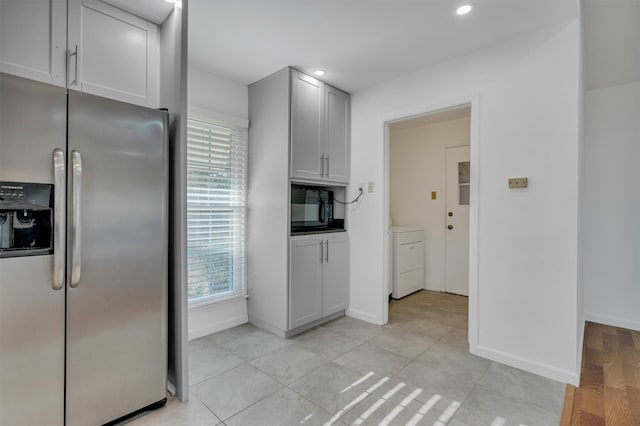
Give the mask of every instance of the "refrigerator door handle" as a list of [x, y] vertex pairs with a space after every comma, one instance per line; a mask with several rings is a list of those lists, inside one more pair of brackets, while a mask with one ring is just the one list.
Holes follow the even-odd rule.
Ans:
[[73, 149], [72, 154], [72, 218], [71, 222], [72, 232], [71, 253], [72, 261], [70, 288], [75, 288], [79, 285], [81, 277], [81, 208], [82, 174], [82, 159], [81, 154], [77, 151]]
[[66, 219], [66, 176], [65, 155], [63, 149], [57, 148], [53, 152], [54, 190], [54, 202], [53, 263], [53, 282], [52, 286], [53, 290], [61, 290], [64, 284], [65, 268], [65, 251]]

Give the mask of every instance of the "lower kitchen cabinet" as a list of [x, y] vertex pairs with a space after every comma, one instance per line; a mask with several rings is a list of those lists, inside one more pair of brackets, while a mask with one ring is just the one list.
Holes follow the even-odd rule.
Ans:
[[322, 316], [324, 317], [346, 309], [348, 297], [348, 247], [346, 235], [342, 234], [341, 236], [326, 239], [325, 248], [325, 260], [323, 264], [322, 307]]
[[289, 327], [292, 329], [320, 318], [322, 314], [322, 296], [323, 264], [320, 258], [323, 254], [324, 239], [312, 237], [300, 239], [292, 239], [290, 247], [291, 252], [290, 259], [290, 281], [289, 304]]
[[314, 321], [346, 309], [348, 296], [348, 247], [347, 236], [344, 232], [334, 234], [318, 234], [310, 236], [297, 236], [291, 238], [290, 255], [289, 330], [294, 329]]

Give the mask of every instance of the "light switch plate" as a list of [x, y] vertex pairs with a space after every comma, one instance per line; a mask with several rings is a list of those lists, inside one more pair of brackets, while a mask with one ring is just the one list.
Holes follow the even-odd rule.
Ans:
[[508, 181], [508, 187], [511, 188], [527, 188], [528, 186], [528, 178], [526, 177], [520, 177], [518, 178], [509, 178]]

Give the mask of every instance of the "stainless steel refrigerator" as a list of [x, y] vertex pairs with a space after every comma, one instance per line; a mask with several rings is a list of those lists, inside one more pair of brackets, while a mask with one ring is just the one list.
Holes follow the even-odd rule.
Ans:
[[0, 425], [100, 425], [147, 407], [161, 406], [166, 400], [167, 338], [167, 113], [73, 91], [0, 73]]

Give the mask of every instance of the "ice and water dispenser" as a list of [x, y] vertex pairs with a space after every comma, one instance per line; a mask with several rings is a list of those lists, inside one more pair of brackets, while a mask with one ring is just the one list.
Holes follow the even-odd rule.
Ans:
[[0, 258], [7, 257], [16, 257], [49, 254], [53, 253], [53, 202], [54, 198], [53, 185], [36, 183], [0, 182]]

